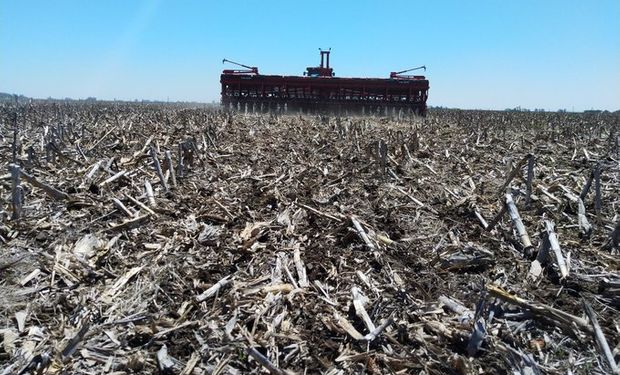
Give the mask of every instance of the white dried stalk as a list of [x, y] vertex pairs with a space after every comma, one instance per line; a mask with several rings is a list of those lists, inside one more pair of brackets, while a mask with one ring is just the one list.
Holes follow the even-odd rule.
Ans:
[[395, 186], [393, 187], [411, 200], [415, 203], [421, 207], [425, 207], [424, 203], [423, 203], [414, 197], [410, 194], [405, 191], [401, 188], [397, 186]]
[[586, 212], [584, 203], [582, 198], [572, 193], [566, 186], [560, 185], [560, 187], [565, 193], [565, 195], [568, 199], [577, 204], [578, 208], [578, 213], [577, 215], [578, 219], [578, 223], [580, 231], [586, 236], [590, 234], [592, 230], [592, 227], [588, 220], [586, 216]]
[[368, 248], [368, 249], [373, 251], [376, 250], [375, 246], [371, 241], [360, 223], [356, 218], [352, 216], [351, 220], [357, 232], [360, 237], [365, 243]]
[[20, 184], [20, 166], [16, 164], [10, 164], [9, 167], [11, 173], [12, 181], [12, 205], [13, 207], [12, 220], [19, 220], [21, 217], [22, 205], [22, 201], [23, 195], [22, 188]]
[[131, 212], [120, 200], [116, 198], [112, 198], [112, 201], [116, 207], [126, 214], [126, 215], [130, 217], [134, 217], [135, 215], [135, 213]]
[[561, 278], [566, 278], [569, 273], [568, 267], [564, 258], [562, 254], [560, 246], [558, 241], [557, 236], [554, 230], [554, 226], [552, 222], [548, 220], [545, 220], [545, 226], [550, 247], [554, 254], [561, 274]]
[[170, 172], [170, 176], [172, 181], [172, 185], [177, 188], [177, 183], [176, 176], [173, 163], [172, 161], [171, 152], [169, 151], [165, 151], [165, 156], [166, 166], [169, 172]]
[[528, 249], [532, 247], [532, 244], [524, 225], [522, 221], [517, 208], [510, 193], [505, 194], [506, 200], [506, 204], [507, 210], [509, 214], [513, 224], [519, 236], [522, 246], [523, 244], [524, 249]]
[[102, 187], [112, 182], [125, 175], [128, 172], [123, 170], [118, 172], [109, 178], [103, 181], [100, 185]]
[[91, 181], [99, 169], [101, 165], [102, 161], [97, 161], [86, 175], [85, 178], [86, 181]]
[[145, 186], [146, 195], [150, 205], [154, 207], [156, 206], [156, 202], [154, 196], [154, 192], [152, 186], [148, 180], [145, 180], [144, 186]]
[[358, 288], [354, 286], [351, 290], [353, 298], [353, 303], [357, 316], [361, 318], [364, 322], [369, 332], [373, 332], [376, 328], [376, 327], [370, 318], [364, 306], [368, 300], [361, 292]]
[[142, 203], [128, 194], [125, 194], [125, 197], [130, 200], [135, 204], [146, 211], [150, 214], [154, 216], [157, 216], [157, 214], [147, 206]]
[[163, 373], [165, 373], [170, 372], [174, 365], [174, 362], [170, 356], [168, 354], [167, 348], [165, 343], [157, 353], [157, 358], [160, 370]]
[[475, 210], [475, 214], [484, 229], [487, 229], [489, 225], [487, 222], [478, 210]]
[[196, 297], [197, 302], [202, 302], [207, 299], [213, 296], [217, 293], [225, 286], [231, 283], [232, 279], [230, 275], [228, 275], [223, 278], [216, 283], [201, 294]]
[[294, 288], [298, 290], [299, 287], [288, 266], [288, 257], [283, 254], [278, 255], [280, 256], [278, 257], [282, 259], [282, 264], [286, 274], [291, 282]]
[[376, 339], [387, 327], [393, 323], [393, 319], [394, 318], [390, 317], [385, 321], [378, 327], [377, 327], [372, 331], [366, 335], [365, 334], [364, 339], [368, 341], [372, 341]]
[[296, 268], [297, 273], [299, 280], [299, 287], [305, 288], [309, 286], [309, 283], [307, 277], [305, 265], [301, 259], [300, 252], [300, 248], [298, 243], [294, 249], [293, 257]]
[[596, 315], [589, 303], [584, 300], [583, 299], [582, 304], [587, 315], [594, 329], [594, 335], [597, 342], [611, 369], [614, 374], [620, 374], [620, 370], [617, 365], [615, 361], [614, 356], [611, 351], [607, 341], [598, 322]]
[[135, 267], [126, 272], [124, 275], [117, 279], [113, 286], [109, 289], [105, 290], [101, 297], [101, 301], [108, 301], [115, 297], [130, 279], [141, 271], [145, 267], [140, 265], [139, 267]]
[[578, 198], [578, 221], [579, 227], [583, 234], [587, 236], [588, 235], [592, 232], [592, 226], [589, 222], [586, 216], [585, 206], [583, 200], [580, 198]]
[[336, 312], [334, 312], [334, 317], [339, 326], [344, 330], [352, 337], [357, 340], [362, 340], [364, 339], [364, 335], [363, 335], [358, 331], [353, 326], [348, 320], [341, 316]]

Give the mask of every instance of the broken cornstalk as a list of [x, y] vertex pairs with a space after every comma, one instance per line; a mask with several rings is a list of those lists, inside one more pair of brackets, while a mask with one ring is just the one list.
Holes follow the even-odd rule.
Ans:
[[151, 145], [150, 149], [150, 153], [153, 160], [154, 167], [160, 180], [160, 181], [165, 192], [168, 192], [169, 189], [162, 171], [160, 162], [159, 161], [155, 148]]
[[557, 263], [560, 270], [561, 278], [563, 279], [567, 277], [569, 273], [569, 269], [567, 264], [562, 253], [554, 228], [554, 224], [549, 220], [545, 220], [545, 229], [550, 248], [554, 254]]
[[21, 217], [22, 206], [23, 196], [23, 190], [20, 184], [20, 166], [16, 164], [10, 164], [9, 169], [11, 174], [12, 186], [12, 206], [13, 210], [12, 215], [12, 220], [18, 221]]
[[511, 194], [507, 193], [505, 196], [506, 200], [505, 204], [508, 212], [510, 216], [512, 222], [519, 236], [520, 241], [524, 249], [527, 250], [533, 247], [533, 246], [520, 216]]

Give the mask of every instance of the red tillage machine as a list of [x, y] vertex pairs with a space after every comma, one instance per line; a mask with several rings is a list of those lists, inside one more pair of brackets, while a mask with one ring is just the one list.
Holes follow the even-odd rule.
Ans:
[[390, 73], [390, 78], [348, 78], [336, 77], [329, 63], [330, 50], [320, 50], [321, 58], [320, 66], [307, 68], [303, 76], [264, 75], [259, 73], [258, 68], [248, 66], [224, 59], [223, 62], [231, 63], [245, 69], [226, 69], [221, 74], [221, 103], [224, 108], [256, 112], [279, 111], [301, 111], [306, 113], [367, 114], [395, 114], [401, 111], [425, 116], [427, 111], [426, 101], [428, 97], [429, 82], [423, 75], [404, 75], [410, 71], [422, 69], [426, 70], [426, 66]]

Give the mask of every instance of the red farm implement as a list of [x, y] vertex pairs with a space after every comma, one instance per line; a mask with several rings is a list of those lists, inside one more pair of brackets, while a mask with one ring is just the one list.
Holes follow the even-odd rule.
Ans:
[[321, 62], [319, 67], [308, 67], [302, 76], [261, 75], [256, 67], [251, 67], [224, 59], [223, 61], [237, 65], [245, 69], [235, 70], [225, 69], [221, 76], [221, 103], [225, 108], [255, 112], [280, 111], [299, 111], [307, 113], [332, 113], [343, 114], [354, 113], [383, 115], [400, 112], [413, 113], [425, 116], [427, 109], [426, 103], [428, 95], [429, 82], [423, 75], [403, 75], [414, 70], [427, 69], [423, 66], [398, 72], [392, 72], [389, 78], [348, 78], [336, 77], [330, 65], [330, 50], [321, 50]]

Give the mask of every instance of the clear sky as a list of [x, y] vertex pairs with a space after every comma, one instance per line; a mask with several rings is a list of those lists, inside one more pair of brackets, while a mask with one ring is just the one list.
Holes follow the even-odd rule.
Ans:
[[331, 64], [338, 76], [388, 77], [390, 72], [426, 64], [431, 87], [429, 105], [468, 108], [501, 109], [514, 107], [579, 110], [594, 108], [620, 110], [620, 0], [564, 1], [547, 0], [425, 1], [289, 1], [91, 0], [0, 0], [0, 92], [18, 93], [34, 97], [78, 98], [183, 100], [208, 102], [219, 99], [219, 75], [224, 66], [220, 60], [226, 58], [257, 67], [265, 74], [301, 74], [307, 66], [319, 65], [318, 47], [332, 48]]

